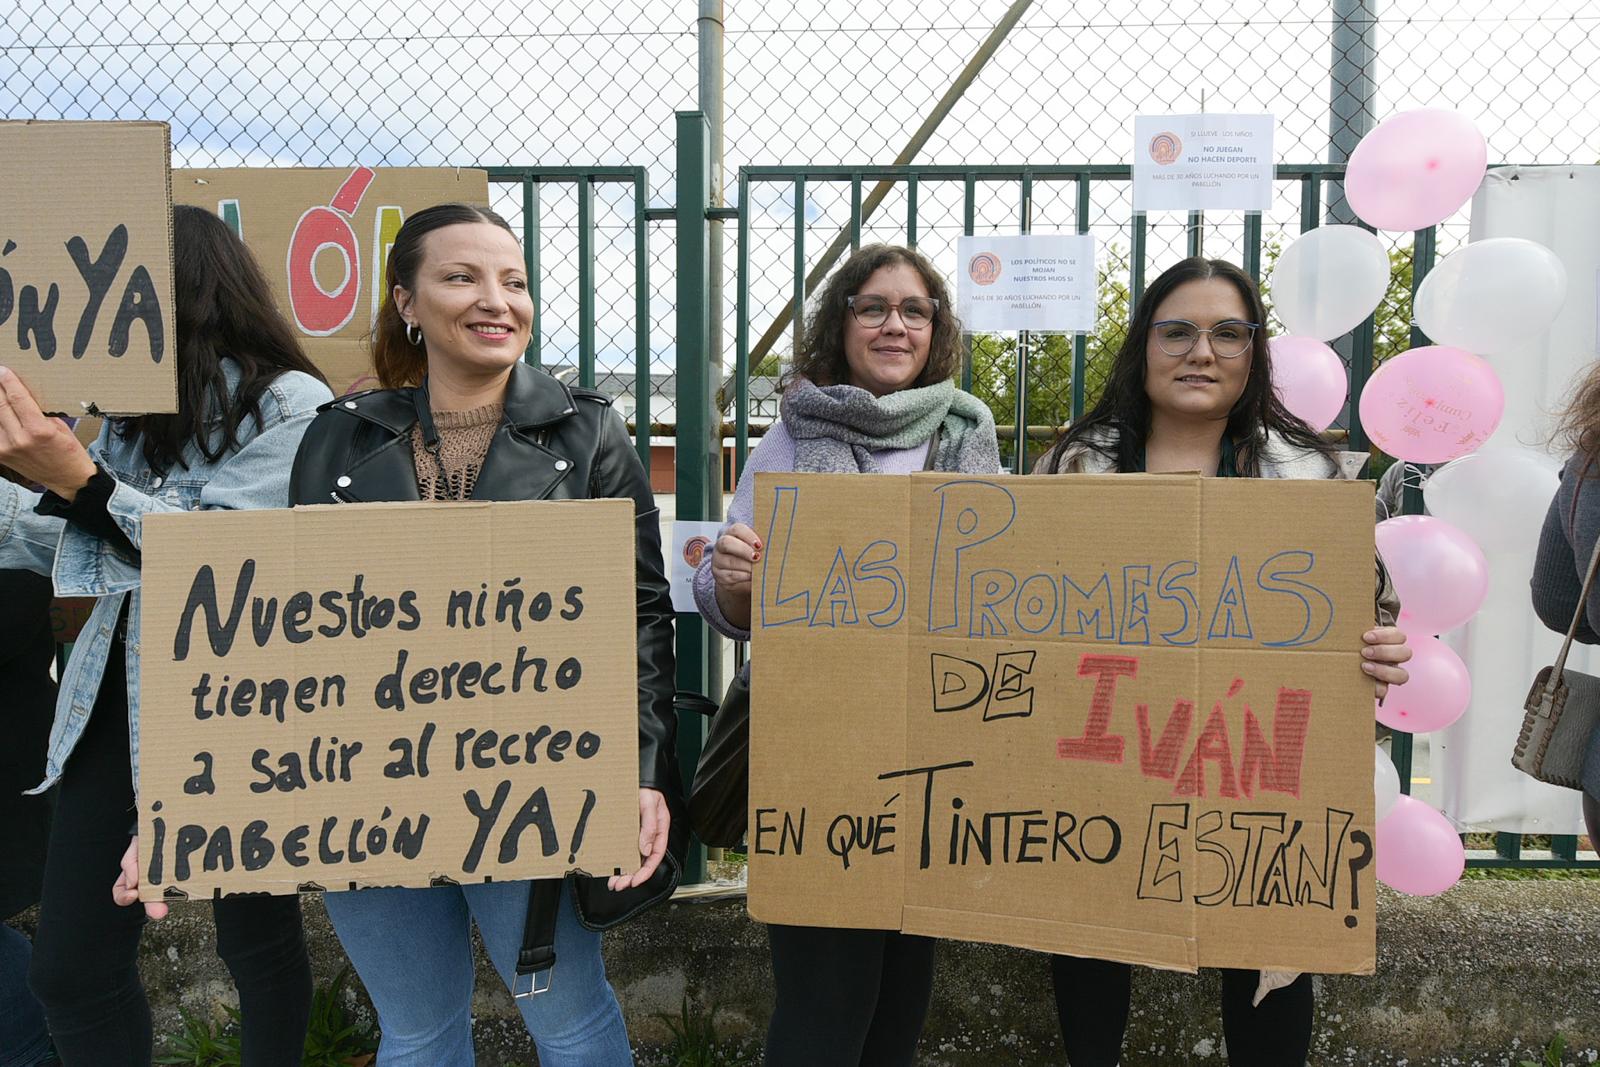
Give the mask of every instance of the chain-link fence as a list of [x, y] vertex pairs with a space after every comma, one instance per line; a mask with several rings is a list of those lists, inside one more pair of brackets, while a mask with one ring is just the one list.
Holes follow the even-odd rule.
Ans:
[[[1424, 105], [1457, 107], [1475, 118], [1488, 138], [1491, 161], [1547, 164], [1600, 162], [1600, 12], [1590, 0], [1255, 0], [1139, 0], [1135, 3], [989, 0], [820, 0], [803, 5], [723, 4], [724, 176], [747, 164], [990, 164], [1126, 162], [1136, 112], [1270, 112], [1277, 117], [1276, 158], [1287, 164], [1329, 161], [1331, 144], [1397, 110]], [[156, 118], [171, 122], [178, 166], [635, 165], [649, 167], [653, 207], [673, 202], [673, 111], [697, 106], [702, 4], [631, 0], [600, 4], [444, 0], [432, 5], [366, 0], [330, 5], [288, 0], [21, 0], [6, 18], [10, 40], [0, 45], [0, 113], [9, 118]], [[595, 219], [602, 264], [595, 304], [600, 387], [622, 393], [632, 388], [634, 317], [631, 202], [599, 195]], [[546, 363], [576, 361], [576, 198], [554, 190], [540, 201]], [[752, 288], [752, 338], [781, 319], [792, 262], [792, 192], [770, 185], [752, 194], [751, 273], [775, 284]], [[674, 344], [671, 229], [657, 223], [651, 238], [651, 335], [656, 418], [671, 423]], [[1130, 275], [1128, 187], [1096, 182], [1086, 227], [1101, 240], [1102, 290], [1114, 306]], [[1060, 421], [1072, 386], [1060, 344], [1041, 344], [1029, 420]], [[813, 183], [804, 206], [816, 254], [849, 222], [849, 183]], [[973, 383], [1002, 412], [1016, 349], [997, 338], [975, 345]], [[1157, 271], [1189, 248], [1190, 220], [1174, 213], [1149, 218], [1145, 259]], [[919, 242], [945, 268], [964, 222], [958, 209], [928, 200]], [[1036, 188], [1031, 225], [1037, 232], [1078, 226], [1071, 186]], [[1016, 190], [995, 186], [977, 200], [977, 231], [1015, 231], [1020, 223]], [[1301, 209], [1288, 182], [1279, 205], [1262, 223], [1267, 259], [1297, 231]], [[1404, 343], [1410, 289], [1398, 283], [1379, 320], [1378, 358]], [[1242, 259], [1243, 218], [1228, 214], [1206, 219], [1206, 254]], [[869, 238], [904, 239], [904, 187], [896, 188], [864, 228]], [[1089, 352], [1114, 350], [1123, 321], [1108, 313]], [[732, 250], [725, 259], [724, 339], [732, 352]], [[1464, 215], [1440, 230], [1440, 255], [1464, 239]], [[517, 225], [522, 205], [508, 192], [498, 205]], [[780, 329], [770, 354], [787, 356], [790, 332]], [[1089, 394], [1104, 357], [1089, 361]], [[1394, 252], [1403, 272], [1408, 243]]]

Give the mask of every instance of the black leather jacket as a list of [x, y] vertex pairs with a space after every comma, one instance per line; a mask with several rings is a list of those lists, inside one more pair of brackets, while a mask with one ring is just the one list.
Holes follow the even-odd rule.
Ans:
[[[609, 398], [595, 391], [573, 388], [520, 361], [513, 370], [504, 400], [505, 417], [492, 440], [474, 488], [474, 500], [630, 498], [635, 502], [640, 785], [665, 792], [676, 812], [681, 791], [675, 747], [673, 612], [662, 556], [658, 513], [645, 471]], [[411, 441], [412, 426], [431, 417], [424, 388], [368, 391], [323, 404], [300, 445], [290, 482], [291, 501], [297, 504], [418, 500], [419, 494]]]

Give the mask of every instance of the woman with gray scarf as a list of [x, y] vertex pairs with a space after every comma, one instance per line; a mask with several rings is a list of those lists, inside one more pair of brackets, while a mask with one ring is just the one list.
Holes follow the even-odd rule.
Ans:
[[[785, 375], [780, 417], [748, 459], [720, 537], [696, 573], [695, 592], [700, 611], [715, 628], [735, 640], [749, 639], [753, 569], [764, 547], [752, 527], [754, 475], [757, 471], [901, 474], [924, 470], [993, 474], [1000, 470], [994, 420], [986, 406], [951, 382], [959, 363], [959, 329], [945, 282], [925, 257], [905, 247], [872, 244], [859, 250], [833, 275], [816, 302], [795, 362]], [[931, 995], [935, 942], [898, 932], [771, 925], [769, 933], [777, 1000], [767, 1037], [766, 1062], [770, 1067], [823, 1063], [883, 1067], [912, 1063]]]

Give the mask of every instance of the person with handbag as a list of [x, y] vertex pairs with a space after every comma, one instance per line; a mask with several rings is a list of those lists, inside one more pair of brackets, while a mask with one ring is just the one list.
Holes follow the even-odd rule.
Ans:
[[[1097, 406], [1074, 423], [1034, 467], [1034, 474], [1166, 472], [1199, 471], [1208, 477], [1347, 478], [1356, 476], [1365, 457], [1339, 455], [1308, 426], [1285, 409], [1273, 388], [1265, 309], [1255, 283], [1234, 264], [1195, 257], [1176, 263], [1153, 281], [1140, 299]], [[1223, 970], [1222, 1015], [1229, 1060], [1233, 1067], [1285, 1067], [1305, 1063], [1311, 1041], [1314, 1003], [1310, 976], [1268, 971]], [[1074, 1067], [1113, 1067], [1119, 1060], [1129, 1011], [1132, 967], [1116, 962], [1057, 955], [1052, 957], [1055, 1000], [1068, 1061]], [[1376, 565], [1376, 625], [1365, 634], [1361, 667], [1373, 680], [1377, 697], [1407, 680], [1405, 635], [1391, 624], [1399, 608], [1381, 561]]]
[[[138, 948], [146, 918], [166, 915], [166, 903], [139, 904], [136, 818], [139, 778], [143, 518], [148, 514], [286, 506], [288, 466], [316, 407], [332, 394], [272, 301], [271, 289], [249, 249], [217, 216], [195, 206], [172, 210], [178, 411], [107, 420], [87, 451], [64, 420], [46, 417], [16, 372], [0, 367], [0, 462], [46, 490], [41, 495], [0, 479], [0, 567], [21, 567], [53, 577], [58, 595], [95, 597], [95, 607], [62, 673], [40, 790], [57, 786], [29, 981], [44, 1009], [61, 1061], [74, 1067], [135, 1067], [152, 1062], [152, 1018], [138, 969]], [[312, 985], [297, 896], [230, 895], [212, 899], [218, 949], [239, 991], [243, 1067], [284, 1067], [301, 1063], [311, 1008]]]
[[[1000, 470], [993, 416], [982, 402], [955, 387], [952, 378], [959, 366], [960, 329], [946, 284], [926, 257], [906, 247], [878, 244], [860, 248], [834, 273], [817, 299], [794, 362], [784, 377], [779, 416], [749, 458], [728, 511], [728, 522], [694, 576], [697, 605], [710, 624], [736, 641], [749, 639], [753, 569], [762, 556], [762, 541], [752, 528], [755, 473], [762, 471], [904, 474], [926, 469], [992, 475]], [[827, 1064], [887, 1067], [912, 1063], [931, 997], [935, 941], [887, 931], [770, 925], [768, 930], [777, 997], [767, 1036], [766, 1062], [770, 1067]], [[744, 816], [742, 788], [714, 792]], [[716, 735], [721, 717], [743, 710], [725, 703], [711, 726]], [[701, 779], [710, 771], [704, 760], [696, 781], [696, 795], [710, 792]], [[734, 687], [749, 683], [745, 672]]]
[[1600, 598], [1591, 590], [1600, 556], [1600, 367], [1598, 363], [1585, 377], [1562, 416], [1555, 437], [1570, 453], [1543, 526], [1530, 585], [1535, 613], [1548, 628], [1568, 635], [1555, 666], [1542, 671], [1530, 694], [1526, 720], [1513, 757], [1514, 765], [1542, 780], [1581, 790], [1584, 820], [1592, 847], [1600, 848], [1600, 680], [1564, 669], [1570, 643], [1600, 644]]
[[604, 394], [570, 387], [523, 361], [535, 312], [521, 248], [506, 221], [486, 208], [446, 203], [412, 214], [396, 234], [387, 265], [387, 294], [374, 329], [373, 358], [381, 388], [326, 404], [304, 437], [291, 478], [291, 497], [296, 503], [623, 498], [634, 503], [640, 781], [639, 869], [605, 878], [552, 879], [326, 893], [324, 900], [331, 921], [377, 1009], [382, 1036], [378, 1067], [469, 1067], [475, 1061], [470, 1022], [474, 975], [470, 928], [475, 920], [492, 962], [510, 989], [545, 1067], [616, 1067], [633, 1063], [623, 1017], [601, 960], [599, 931], [671, 895], [681, 870], [678, 857], [687, 838], [675, 752], [673, 613], [661, 553], [659, 519], [649, 482], [620, 417]]

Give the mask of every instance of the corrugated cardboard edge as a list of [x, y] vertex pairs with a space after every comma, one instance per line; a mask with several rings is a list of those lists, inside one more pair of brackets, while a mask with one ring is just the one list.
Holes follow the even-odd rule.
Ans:
[[[901, 929], [906, 933], [967, 941], [977, 941], [1061, 953], [1066, 945], [1072, 945], [1072, 954], [1088, 958], [1115, 959], [1161, 969], [1179, 970], [1194, 974], [1199, 968], [1197, 939], [1143, 931], [1014, 916], [998, 916], [993, 913], [907, 905], [903, 910]], [[988, 933], [987, 926], [999, 919], [1010, 932], [1005, 935]], [[1170, 961], [1178, 956], [1186, 960], [1186, 965], [1176, 966]]]
[[[26, 119], [0, 119], [0, 125], [29, 126], [60, 125], [87, 125], [133, 127], [159, 127], [163, 132], [165, 168], [167, 249], [168, 253], [168, 289], [164, 295], [173, 333], [172, 358], [177, 359], [177, 319], [173, 286], [176, 272], [175, 247], [172, 219], [173, 200], [172, 196], [171, 129], [169, 122], [154, 120], [46, 120], [30, 118]], [[123, 412], [109, 410], [91, 401], [84, 402], [84, 411], [64, 413], [70, 417], [86, 414], [92, 416], [129, 416], [145, 414], [174, 414], [179, 411], [178, 392], [175, 372], [169, 406], [159, 409]]]

